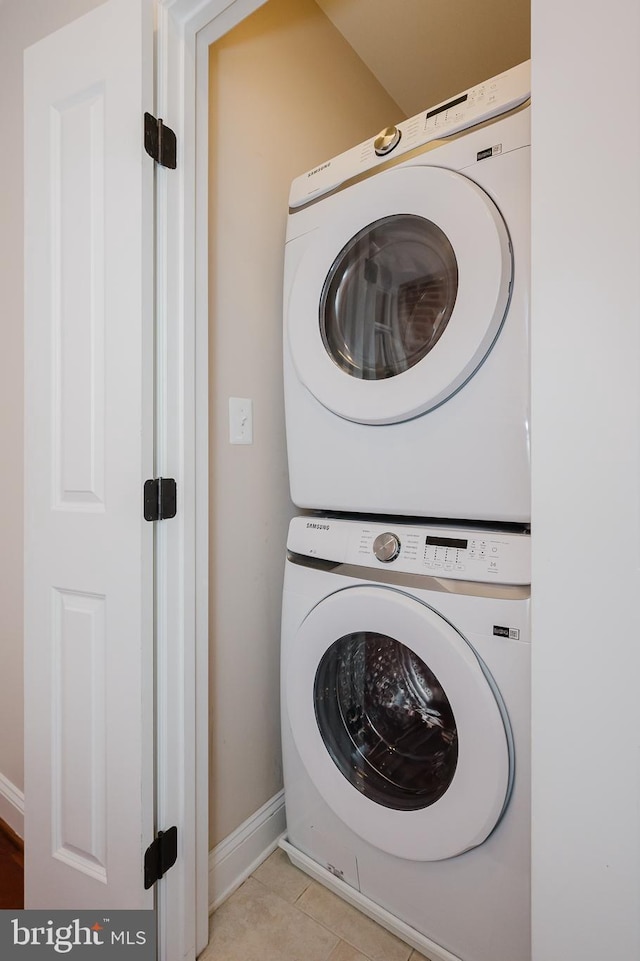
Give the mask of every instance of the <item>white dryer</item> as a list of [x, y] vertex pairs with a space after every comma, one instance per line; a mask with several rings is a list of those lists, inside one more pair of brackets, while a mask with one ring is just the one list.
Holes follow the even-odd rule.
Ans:
[[290, 524], [284, 590], [282, 638], [282, 726], [287, 835], [282, 844], [292, 861], [435, 961], [530, 961], [530, 753], [529, 536], [525, 533], [457, 527], [319, 517], [297, 517]]
[[530, 520], [529, 419], [530, 82], [528, 62], [390, 129], [296, 179], [291, 188], [284, 271], [284, 385], [290, 481], [293, 502], [305, 508], [521, 523]]

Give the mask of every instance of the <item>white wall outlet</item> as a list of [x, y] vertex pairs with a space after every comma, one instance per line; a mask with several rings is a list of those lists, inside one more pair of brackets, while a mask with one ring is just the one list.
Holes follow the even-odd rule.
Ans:
[[236, 444], [249, 445], [253, 443], [253, 422], [252, 399], [231, 397], [229, 399], [229, 438], [230, 444]]

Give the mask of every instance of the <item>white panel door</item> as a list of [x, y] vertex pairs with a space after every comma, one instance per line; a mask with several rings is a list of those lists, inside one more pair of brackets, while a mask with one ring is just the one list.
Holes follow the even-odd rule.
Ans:
[[142, 484], [153, 472], [153, 163], [143, 150], [143, 113], [153, 108], [153, 10], [150, 0], [112, 0], [25, 51], [25, 322], [26, 326], [25, 655], [26, 736], [25, 757], [26, 907], [31, 908], [152, 908], [154, 895], [143, 886], [143, 854], [153, 835], [153, 526], [142, 518]]

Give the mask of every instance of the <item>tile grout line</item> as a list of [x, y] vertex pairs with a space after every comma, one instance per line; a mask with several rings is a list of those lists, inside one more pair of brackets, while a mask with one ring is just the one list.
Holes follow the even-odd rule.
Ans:
[[[331, 957], [339, 948], [342, 943], [354, 951], [365, 961], [375, 961], [371, 957], [363, 952], [362, 948], [337, 931], [327, 923], [320, 920], [300, 906], [298, 902], [303, 898], [304, 894], [312, 888], [316, 888], [320, 891], [328, 890], [322, 885], [313, 879], [303, 875], [306, 882], [305, 887], [292, 901], [282, 895], [276, 886], [272, 886], [253, 874], [248, 877], [230, 897], [229, 900], [250, 880], [254, 881], [266, 892], [275, 897], [285, 905], [294, 909], [300, 917], [312, 922], [337, 939], [337, 943], [331, 947], [324, 961], [331, 961]], [[411, 946], [406, 945], [409, 954], [401, 961], [411, 961], [411, 957], [415, 953]], [[375, 920], [369, 919], [375, 924]]]
[[[339, 942], [343, 942], [356, 951], [367, 961], [374, 961], [369, 956], [364, 953], [360, 947], [351, 941], [345, 936], [339, 933], [332, 928], [309, 913], [302, 908], [297, 907], [297, 910], [307, 918], [311, 918], [331, 933], [338, 937]], [[313, 886], [318, 887], [320, 891], [329, 890], [315, 880], [311, 879], [304, 891], [298, 897], [293, 905], [297, 906], [297, 902], [304, 894], [307, 890]], [[407, 946], [409, 952], [403, 961], [410, 961], [413, 950], [410, 946]], [[379, 926], [391, 936], [397, 937], [381, 926]], [[377, 924], [374, 919], [369, 918], [373, 924]], [[363, 914], [362, 916], [366, 918], [369, 916]], [[357, 911], [358, 908], [353, 909]], [[331, 894], [335, 893], [330, 891]]]
[[[310, 878], [304, 889], [297, 896], [293, 902], [289, 901], [281, 895], [278, 891], [252, 875], [251, 877], [266, 890], [275, 895], [282, 901], [295, 909], [301, 915], [306, 919], [313, 922], [338, 939], [338, 944], [334, 945], [327, 956], [326, 961], [330, 961], [331, 956], [342, 943], [346, 944], [361, 955], [364, 961], [373, 961], [370, 957], [364, 954], [358, 946], [353, 944], [327, 924], [319, 920], [299, 906], [298, 902], [309, 889], [313, 886], [321, 887], [317, 882]], [[409, 955], [406, 960], [409, 961]]]
[[[249, 876], [266, 890], [275, 895], [286, 904], [292, 907], [303, 917], [317, 924], [327, 932], [338, 939], [338, 943], [331, 950], [325, 961], [330, 961], [331, 954], [343, 943], [347, 945], [355, 951], [366, 961], [374, 961], [362, 949], [359, 945], [355, 944], [347, 937], [337, 931], [327, 923], [323, 922], [299, 905], [300, 901], [307, 892], [313, 888], [317, 889], [321, 892], [329, 890], [317, 881], [300, 872], [301, 875], [306, 882], [304, 889], [291, 901], [282, 895], [275, 886], [271, 887], [268, 883], [262, 881], [254, 875]], [[371, 923], [378, 926], [401, 943], [403, 942], [382, 926], [377, 925], [375, 920], [363, 914], [363, 918], [368, 918]], [[410, 961], [414, 950], [411, 946], [405, 944], [408, 954], [400, 961]]]
[[[297, 905], [298, 901], [309, 888], [317, 882], [310, 878], [304, 889], [296, 898], [293, 902], [289, 901], [279, 893], [276, 889], [261, 881], [253, 875], [249, 877], [271, 894], [277, 896], [284, 904], [294, 908], [299, 915], [303, 916], [306, 920], [311, 921], [338, 939], [338, 944], [332, 946], [324, 961], [330, 961], [330, 956], [337, 948], [340, 942], [345, 940], [334, 930], [305, 911]], [[372, 960], [363, 955], [366, 961]], [[356, 950], [356, 947], [345, 941]]]

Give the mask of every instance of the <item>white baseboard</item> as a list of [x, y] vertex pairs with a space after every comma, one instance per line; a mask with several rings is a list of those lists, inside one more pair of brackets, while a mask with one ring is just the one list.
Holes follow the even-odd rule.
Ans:
[[210, 912], [214, 910], [235, 891], [269, 854], [275, 850], [286, 829], [284, 799], [284, 791], [281, 791], [214, 848], [209, 854], [209, 900]]
[[6, 822], [9, 826], [20, 838], [24, 838], [24, 794], [11, 782], [0, 773], [0, 818]]

